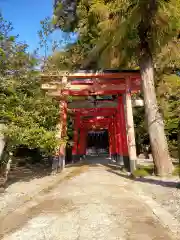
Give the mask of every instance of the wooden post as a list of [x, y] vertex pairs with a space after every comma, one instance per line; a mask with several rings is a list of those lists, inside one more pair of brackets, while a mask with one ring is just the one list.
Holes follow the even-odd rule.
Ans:
[[116, 140], [115, 133], [116, 135], [115, 129], [116, 131], [115, 126], [115, 119], [113, 115], [111, 124], [112, 126], [112, 132], [111, 130], [112, 136], [112, 159], [115, 160], [116, 158]]
[[113, 137], [112, 128], [112, 123], [110, 123], [108, 127], [109, 142], [109, 157], [111, 160], [113, 156], [111, 155], [113, 154], [112, 151], [113, 150], [112, 147], [112, 143], [113, 145], [112, 141]]
[[78, 145], [78, 153], [80, 158], [83, 158], [86, 153], [86, 140], [87, 134], [86, 129], [82, 128], [80, 130], [80, 137]]
[[114, 161], [116, 158], [116, 150], [115, 135], [115, 130], [114, 117], [112, 119], [112, 157]]
[[118, 109], [119, 115], [121, 126], [121, 132], [120, 134], [122, 146], [122, 152], [124, 165], [127, 170], [130, 171], [129, 155], [127, 143], [126, 125], [125, 116], [124, 103], [123, 98], [124, 97], [120, 96], [118, 98]]
[[[179, 165], [179, 178], [180, 176], [180, 122], [179, 120], [178, 129], [178, 133], [177, 131], [178, 137], [177, 141], [178, 147], [178, 151]], [[180, 187], [180, 182], [179, 184], [179, 189]]]
[[[53, 175], [54, 174], [63, 170], [65, 166], [65, 153], [66, 143], [64, 142], [65, 143], [61, 143], [60, 146], [57, 147], [55, 154], [55, 156], [53, 156], [52, 171]], [[60, 122], [57, 127], [58, 129], [57, 133], [57, 137], [60, 141], [63, 137], [66, 137], [67, 131], [67, 103], [65, 100], [61, 100], [59, 105], [61, 118]]]
[[131, 174], [136, 168], [137, 158], [136, 151], [135, 134], [134, 127], [133, 112], [132, 108], [131, 93], [130, 89], [129, 78], [127, 78], [126, 81], [126, 87], [125, 100], [126, 118], [126, 128], [127, 134], [128, 150], [129, 154], [130, 168]]
[[[62, 125], [61, 138], [65, 138], [67, 134], [67, 102], [65, 101], [61, 101], [60, 104], [60, 110], [62, 117]], [[65, 142], [61, 144], [60, 147], [59, 155], [60, 159], [60, 167], [59, 165], [61, 172], [64, 169], [65, 165], [65, 160], [66, 146], [66, 142]]]
[[[65, 138], [67, 135], [67, 103], [66, 99], [62, 99], [60, 102], [60, 106], [61, 122], [60, 136], [60, 140], [62, 138]], [[61, 172], [65, 167], [65, 162], [66, 146], [66, 142], [64, 142], [60, 144], [59, 151], [59, 161], [58, 168]], [[62, 80], [62, 82], [65, 86], [67, 83], [67, 77], [63, 77]]]
[[120, 106], [120, 102], [118, 102], [117, 116], [116, 120], [117, 124], [116, 122], [117, 130], [117, 145], [118, 143], [117, 151], [118, 149], [117, 156], [117, 163], [121, 165], [122, 165], [123, 161], [123, 150], [122, 135], [121, 117]]
[[75, 162], [79, 159], [78, 156], [78, 139], [79, 135], [80, 119], [80, 114], [78, 113], [76, 113], [74, 121], [74, 132], [73, 141], [72, 156], [72, 161]]
[[117, 160], [118, 147], [117, 136], [117, 117], [116, 114], [113, 118], [113, 122], [114, 136], [114, 160]]
[[83, 157], [87, 156], [86, 155], [87, 141], [87, 136], [88, 132], [87, 129], [84, 129], [83, 140]]
[[0, 124], [0, 158], [2, 160], [1, 158], [3, 154], [4, 149], [6, 144], [5, 138], [2, 132], [1, 131], [3, 131], [5, 127], [5, 125], [4, 124]]
[[83, 154], [84, 149], [83, 149], [84, 135], [84, 129], [81, 128], [80, 131], [79, 135], [78, 148], [78, 154], [79, 158], [81, 158]]
[[79, 137], [77, 145], [77, 151], [79, 159], [81, 158], [82, 150], [82, 142], [83, 138], [82, 140], [83, 136], [83, 129], [81, 129], [83, 128], [79, 129]]
[[119, 149], [118, 133], [117, 118], [118, 116], [117, 115], [117, 112], [114, 118], [114, 128], [115, 142], [115, 156], [114, 160], [116, 160], [117, 161]]

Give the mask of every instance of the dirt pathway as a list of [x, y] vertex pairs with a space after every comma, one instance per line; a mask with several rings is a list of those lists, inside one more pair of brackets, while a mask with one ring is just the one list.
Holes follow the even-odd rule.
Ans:
[[124, 179], [108, 171], [107, 168], [100, 166], [92, 166], [79, 171], [78, 175], [59, 183], [56, 188], [52, 189], [16, 210], [13, 214], [9, 215], [2, 220], [0, 224], [0, 234], [2, 240], [47, 240], [90, 240], [105, 240], [103, 239], [111, 240], [115, 239], [128, 240], [172, 240], [168, 230], [163, 228], [151, 211], [132, 191], [131, 185]]

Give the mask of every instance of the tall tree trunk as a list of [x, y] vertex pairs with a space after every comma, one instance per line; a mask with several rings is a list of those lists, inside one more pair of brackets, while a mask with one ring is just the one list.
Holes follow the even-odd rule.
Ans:
[[12, 152], [9, 152], [7, 164], [6, 162], [5, 174], [4, 172], [5, 176], [4, 174], [5, 180], [4, 184], [6, 184], [6, 183], [8, 180], [8, 176], [11, 168], [12, 158], [13, 155]]
[[139, 62], [141, 74], [144, 97], [145, 109], [146, 117], [148, 125], [148, 129], [150, 140], [153, 158], [155, 164], [156, 174], [160, 175], [160, 176], [172, 174], [173, 168], [172, 162], [169, 155], [167, 140], [165, 134], [164, 127], [164, 123], [161, 115], [159, 111], [156, 95], [154, 83], [154, 69], [153, 65], [152, 54], [150, 44], [151, 42], [151, 48], [153, 43], [152, 39], [152, 35], [153, 21], [158, 11], [158, 0], [149, 0], [142, 5], [141, 6], [141, 12], [142, 14], [141, 21], [139, 24], [138, 31], [140, 42], [139, 51], [140, 49], [139, 58]]
[[162, 176], [172, 174], [173, 166], [169, 154], [167, 140], [165, 134], [164, 127], [164, 123], [161, 115], [159, 111], [156, 95], [154, 83], [154, 71], [151, 53], [147, 42], [143, 42], [141, 47], [139, 61], [141, 74], [143, 91], [144, 95], [145, 110], [148, 126], [148, 128], [153, 157], [157, 172], [158, 175]]
[[5, 161], [7, 157], [7, 162], [2, 167], [1, 172], [2, 170], [0, 177], [0, 187], [1, 189], [5, 189], [7, 181], [8, 181], [8, 176], [11, 168], [12, 158], [13, 155], [12, 152], [6, 152], [6, 154]]
[[179, 165], [179, 178], [180, 176], [180, 122], [179, 120], [178, 129], [178, 134], [177, 132], [178, 136], [177, 144], [178, 146], [178, 151]]
[[0, 159], [2, 158], [3, 152], [6, 144], [4, 135], [1, 133], [1, 132], [5, 127], [5, 125], [4, 124], [0, 124]]

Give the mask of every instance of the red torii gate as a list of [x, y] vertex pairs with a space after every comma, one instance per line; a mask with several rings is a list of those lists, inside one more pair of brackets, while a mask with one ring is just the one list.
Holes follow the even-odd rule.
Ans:
[[[82, 112], [75, 110], [76, 114], [75, 120], [77, 124], [75, 124], [74, 133], [74, 144], [72, 154], [73, 152], [73, 158], [75, 161], [81, 157], [85, 153], [84, 146], [85, 139], [87, 136], [87, 129], [108, 129], [109, 135], [109, 151], [110, 157], [117, 160], [117, 161], [122, 163], [123, 159], [126, 167], [129, 168], [128, 163], [129, 163], [128, 158], [128, 150], [126, 132], [125, 119], [124, 115], [124, 111], [121, 106], [120, 108], [111, 108], [105, 109], [107, 108], [96, 109], [89, 111], [82, 111]], [[91, 119], [83, 119], [83, 117], [86, 117], [91, 115]], [[122, 103], [122, 97], [120, 97], [118, 102]], [[78, 129], [80, 130], [79, 137], [80, 137], [78, 142]], [[119, 117], [119, 121], [115, 120]], [[82, 150], [81, 146], [82, 144]]]
[[[62, 80], [58, 82], [60, 76], [52, 75], [47, 79], [51, 78], [56, 83], [44, 84], [42, 88], [49, 91], [49, 95], [56, 97], [56, 98], [61, 96], [60, 106], [61, 104], [61, 113], [64, 119], [62, 123], [61, 129], [65, 129], [65, 123], [67, 116], [67, 111], [66, 96], [78, 96], [117, 95], [117, 107], [107, 108], [98, 108], [82, 109], [74, 108], [74, 144], [72, 152], [73, 158], [75, 161], [79, 159], [81, 155], [85, 153], [87, 130], [94, 128], [104, 128], [108, 129], [110, 146], [109, 147], [110, 156], [116, 158], [118, 162], [124, 160], [125, 167], [129, 170], [133, 171], [135, 169], [136, 161], [136, 152], [134, 132], [133, 116], [131, 98], [131, 92], [135, 93], [141, 90], [141, 80], [139, 71], [114, 72], [116, 73], [109, 72], [85, 73], [80, 72], [78, 73], [67, 74], [66, 76], [62, 75]], [[64, 147], [61, 146], [59, 154], [64, 158]], [[62, 130], [60, 136], [65, 135], [65, 130]], [[99, 121], [98, 117], [104, 117], [104, 120]], [[61, 85], [61, 89], [59, 89], [58, 85]], [[90, 116], [90, 120], [86, 118]]]

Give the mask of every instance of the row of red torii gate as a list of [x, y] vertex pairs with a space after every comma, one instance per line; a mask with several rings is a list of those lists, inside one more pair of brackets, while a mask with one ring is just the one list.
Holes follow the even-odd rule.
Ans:
[[[109, 137], [109, 154], [112, 159], [116, 160], [117, 163], [124, 163], [125, 168], [129, 171], [134, 171], [137, 162], [133, 115], [133, 104], [131, 96], [133, 94], [141, 91], [141, 79], [139, 71], [123, 70], [124, 71], [110, 70], [95, 72], [82, 70], [74, 73], [66, 73], [42, 75], [43, 84], [42, 85], [42, 89], [46, 90], [48, 94], [59, 100], [60, 106], [60, 111], [61, 123], [59, 126], [58, 138], [66, 137], [67, 131], [67, 114], [69, 109], [73, 112], [74, 126], [74, 130], [72, 156], [74, 161], [78, 161], [82, 156], [86, 154], [87, 142], [87, 136], [89, 131], [107, 130]], [[58, 153], [62, 159], [65, 159], [65, 144], [61, 144]], [[143, 101], [139, 101], [141, 106]], [[139, 103], [136, 100], [136, 106]]]

